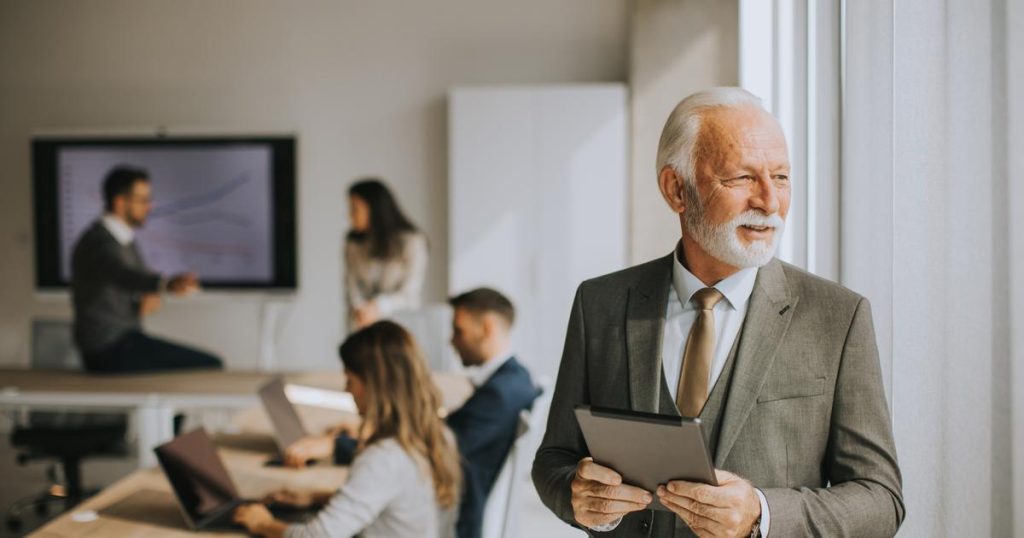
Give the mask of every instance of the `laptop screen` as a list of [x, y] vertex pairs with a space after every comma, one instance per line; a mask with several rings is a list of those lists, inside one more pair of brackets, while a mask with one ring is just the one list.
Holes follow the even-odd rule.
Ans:
[[272, 424], [275, 435], [275, 440], [282, 455], [289, 446], [306, 435], [306, 431], [294, 405], [290, 402], [286, 394], [284, 381], [281, 377], [277, 377], [259, 388], [259, 395], [264, 408]]
[[206, 516], [238, 498], [237, 491], [213, 444], [204, 429], [200, 428], [179, 436], [173, 440], [154, 449], [160, 464], [188, 518], [194, 526]]

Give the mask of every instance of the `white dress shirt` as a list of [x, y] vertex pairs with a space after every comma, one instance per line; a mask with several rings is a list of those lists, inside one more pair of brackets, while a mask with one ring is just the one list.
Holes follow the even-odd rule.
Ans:
[[478, 366], [466, 367], [466, 375], [474, 388], [479, 388], [488, 381], [499, 368], [512, 358], [512, 354], [506, 351], [489, 360]]
[[[689, 334], [699, 312], [692, 300], [694, 294], [707, 286], [683, 266], [677, 253], [673, 258], [672, 284], [668, 297], [662, 346], [662, 357], [663, 371], [672, 401], [676, 400], [684, 350]], [[724, 296], [713, 308], [715, 324], [715, 350], [709, 376], [708, 389], [710, 393], [722, 373], [729, 354], [744, 322], [748, 303], [755, 284], [758, 268], [744, 268], [712, 286]], [[760, 531], [762, 536], [767, 536], [770, 525], [769, 507], [763, 493], [755, 487], [761, 506], [761, 516]], [[603, 532], [611, 531], [619, 525], [621, 519], [608, 524], [591, 528], [596, 531]]]
[[105, 214], [101, 220], [104, 227], [108, 230], [118, 243], [124, 246], [128, 246], [134, 239], [134, 230], [122, 219], [112, 214]]
[[[121, 246], [128, 247], [134, 240], [134, 229], [122, 219], [115, 215], [107, 213], [100, 219], [106, 230], [110, 233]], [[166, 291], [167, 277], [161, 277], [158, 284], [157, 291], [162, 294]]]
[[[698, 309], [691, 300], [694, 294], [707, 286], [685, 268], [676, 255], [673, 265], [673, 280], [667, 303], [662, 350], [663, 370], [672, 401], [676, 400], [679, 379], [685, 347], [690, 331], [697, 317]], [[746, 313], [746, 308], [756, 280], [757, 268], [745, 268], [712, 286], [725, 296], [714, 306], [715, 349], [708, 384], [709, 394], [722, 372], [729, 354], [742, 326]]]

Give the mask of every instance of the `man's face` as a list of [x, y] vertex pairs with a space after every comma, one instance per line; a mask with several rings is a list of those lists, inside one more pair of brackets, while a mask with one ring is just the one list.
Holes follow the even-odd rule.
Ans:
[[684, 186], [686, 205], [683, 215], [687, 233], [711, 256], [734, 267], [755, 267], [766, 264], [774, 254], [782, 233], [790, 202], [789, 159], [785, 138], [777, 122], [769, 114], [753, 109], [721, 109], [710, 112], [705, 119], [697, 150], [695, 187]]
[[486, 359], [483, 349], [487, 336], [482, 316], [469, 312], [462, 308], [455, 308], [453, 316], [452, 329], [453, 329], [451, 343], [459, 355], [464, 366], [472, 366], [484, 363]]
[[139, 180], [134, 182], [132, 189], [129, 193], [121, 197], [122, 217], [126, 223], [135, 228], [139, 228], [144, 224], [152, 205], [152, 195], [150, 185], [148, 181]]

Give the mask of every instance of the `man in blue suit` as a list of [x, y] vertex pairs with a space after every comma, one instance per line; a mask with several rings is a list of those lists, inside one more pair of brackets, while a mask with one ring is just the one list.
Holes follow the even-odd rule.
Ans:
[[515, 318], [514, 306], [504, 295], [490, 288], [478, 288], [453, 297], [449, 302], [454, 309], [452, 344], [457, 351], [475, 387], [474, 393], [459, 409], [448, 416], [447, 422], [456, 437], [462, 460], [464, 490], [456, 529], [458, 538], [480, 538], [482, 530], [483, 513], [487, 498], [516, 438], [518, 418], [521, 411], [530, 408], [538, 393], [527, 370], [513, 356], [510, 349], [510, 330]]

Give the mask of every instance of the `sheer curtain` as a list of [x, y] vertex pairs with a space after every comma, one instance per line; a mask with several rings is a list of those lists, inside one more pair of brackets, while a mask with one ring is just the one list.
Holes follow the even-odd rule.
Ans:
[[1021, 109], [1024, 96], [1024, 42], [1014, 31], [1024, 26], [1024, 9], [1017, 0], [855, 0], [846, 2], [842, 134], [840, 274], [844, 284], [870, 297], [890, 393], [908, 517], [900, 536], [1024, 536], [1024, 252], [1024, 113]]

